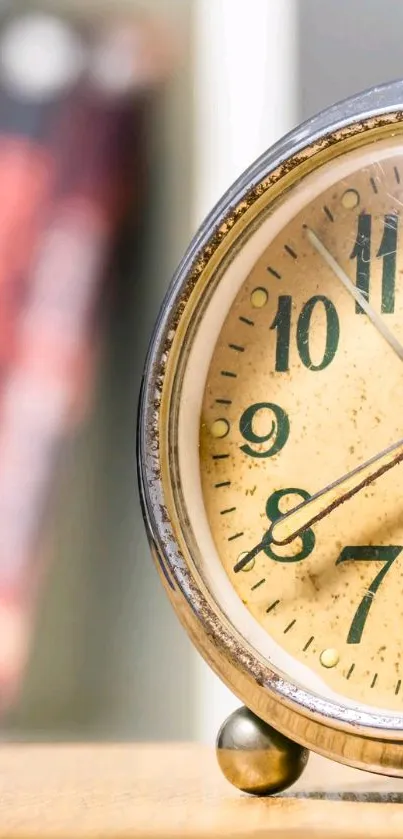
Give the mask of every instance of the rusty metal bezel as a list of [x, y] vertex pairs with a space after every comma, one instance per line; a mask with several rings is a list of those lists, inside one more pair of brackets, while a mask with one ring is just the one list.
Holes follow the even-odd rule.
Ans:
[[289, 683], [285, 692], [283, 679], [254, 653], [225, 619], [204, 588], [189, 557], [173, 497], [168, 432], [173, 415], [171, 401], [183, 340], [217, 267], [252, 228], [254, 221], [303, 176], [334, 157], [379, 139], [403, 132], [403, 80], [369, 90], [330, 108], [289, 134], [252, 165], [225, 195], [206, 220], [193, 240], [178, 269], [165, 298], [149, 349], [140, 399], [138, 437], [138, 465], [141, 503], [151, 548], [174, 608], [196, 646], [219, 676], [247, 706], [291, 738], [326, 756], [348, 764], [380, 773], [403, 776], [403, 718], [376, 713], [363, 714], [322, 699]]

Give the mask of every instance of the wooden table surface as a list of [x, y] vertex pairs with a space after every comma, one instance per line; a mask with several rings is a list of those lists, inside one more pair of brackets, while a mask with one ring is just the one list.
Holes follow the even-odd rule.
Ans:
[[[71, 745], [65, 746], [3, 745], [0, 754], [0, 837], [70, 837], [97, 837], [143, 839], [181, 839], [185, 837], [239, 839], [250, 837], [262, 839], [306, 839], [313, 836], [322, 839], [367, 839], [374, 836], [395, 839], [403, 837], [403, 782], [375, 777], [344, 768], [315, 757], [310, 759], [304, 778], [286, 795], [265, 799], [248, 797], [231, 788], [217, 768], [213, 749], [201, 746], [173, 745]], [[345, 800], [340, 793], [356, 796], [358, 800]], [[323, 800], [324, 789], [328, 797]]]

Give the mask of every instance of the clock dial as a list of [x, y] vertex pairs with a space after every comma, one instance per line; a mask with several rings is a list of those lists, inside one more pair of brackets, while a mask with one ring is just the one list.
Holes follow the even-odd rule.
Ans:
[[[311, 175], [312, 196], [259, 255], [234, 299], [220, 331], [210, 363], [203, 397], [200, 430], [200, 469], [204, 506], [218, 556], [234, 590], [252, 616], [280, 647], [322, 679], [332, 691], [355, 702], [398, 710], [403, 706], [403, 465], [395, 465], [310, 525], [309, 517], [287, 544], [274, 544], [269, 530], [281, 516], [403, 438], [403, 424], [399, 405], [403, 384], [403, 217], [403, 155], [394, 147], [379, 163], [369, 163], [337, 178], [338, 160], [332, 162], [334, 181], [321, 190], [321, 172]], [[254, 546], [261, 548], [245, 563]]]

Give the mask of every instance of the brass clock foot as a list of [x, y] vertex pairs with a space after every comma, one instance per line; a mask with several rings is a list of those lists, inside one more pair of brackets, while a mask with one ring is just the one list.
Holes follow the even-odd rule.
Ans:
[[217, 760], [224, 775], [231, 784], [245, 792], [257, 795], [269, 795], [280, 792], [292, 785], [301, 775], [307, 763], [309, 751], [278, 732], [243, 706], [231, 714], [225, 721], [218, 732], [216, 744]]

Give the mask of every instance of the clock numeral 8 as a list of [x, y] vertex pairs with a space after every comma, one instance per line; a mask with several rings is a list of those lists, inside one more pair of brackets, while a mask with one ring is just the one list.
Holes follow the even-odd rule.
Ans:
[[[271, 527], [267, 533], [267, 544], [263, 549], [268, 557], [276, 561], [284, 563], [298, 562], [304, 559], [311, 554], [315, 546], [315, 535], [312, 528], [308, 528], [301, 536], [296, 537], [295, 542], [301, 543], [301, 549], [296, 553], [285, 556], [274, 553], [271, 540]], [[306, 490], [297, 488], [288, 488], [275, 491], [269, 498], [266, 504], [266, 513], [269, 520], [273, 523], [280, 518], [283, 513], [279, 508], [281, 499], [290, 495], [296, 495], [303, 501], [307, 500], [312, 496]]]

